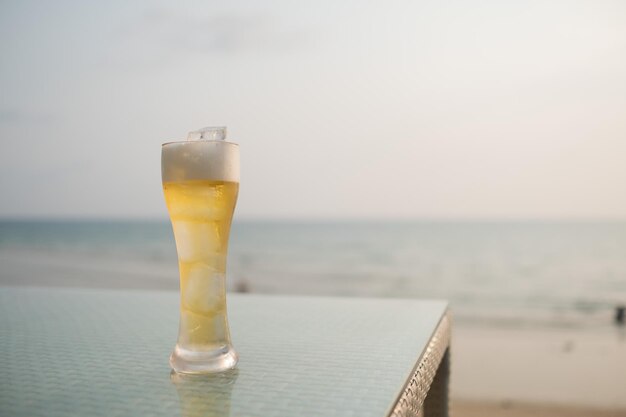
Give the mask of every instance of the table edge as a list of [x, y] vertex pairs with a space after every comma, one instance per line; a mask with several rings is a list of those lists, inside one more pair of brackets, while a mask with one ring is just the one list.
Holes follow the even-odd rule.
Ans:
[[446, 352], [450, 345], [451, 335], [451, 312], [447, 308], [430, 338], [427, 348], [422, 353], [418, 359], [413, 369], [409, 375], [403, 387], [386, 415], [388, 417], [406, 417], [417, 416], [423, 405], [436, 373]]

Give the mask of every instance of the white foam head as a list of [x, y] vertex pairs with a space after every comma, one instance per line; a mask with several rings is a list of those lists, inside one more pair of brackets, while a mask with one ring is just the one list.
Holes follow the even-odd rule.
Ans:
[[162, 150], [162, 182], [196, 180], [205, 180], [239, 182], [239, 146], [235, 143], [225, 141], [226, 127], [208, 127], [189, 133], [186, 141], [163, 143]]

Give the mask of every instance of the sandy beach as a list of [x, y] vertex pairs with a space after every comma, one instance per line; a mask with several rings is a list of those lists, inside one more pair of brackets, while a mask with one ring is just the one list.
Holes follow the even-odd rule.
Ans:
[[451, 394], [453, 409], [462, 416], [495, 415], [519, 416], [534, 415], [572, 415], [626, 416], [626, 327], [618, 328], [608, 324], [600, 329], [584, 329], [522, 328], [518, 329], [484, 328], [472, 325], [455, 325], [453, 333]]
[[547, 404], [519, 403], [511, 402], [499, 403], [463, 401], [452, 401], [450, 414], [454, 416], [471, 417], [494, 417], [498, 416], [507, 417], [621, 417], [626, 416], [626, 411], [617, 409], [606, 409], [575, 406], [558, 406]]

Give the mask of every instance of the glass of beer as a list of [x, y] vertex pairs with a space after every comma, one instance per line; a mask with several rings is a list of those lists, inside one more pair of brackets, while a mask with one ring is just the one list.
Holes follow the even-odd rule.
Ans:
[[239, 148], [237, 144], [225, 141], [226, 128], [206, 128], [190, 133], [186, 141], [170, 142], [162, 145], [162, 178], [164, 194], [175, 238], [179, 265], [180, 281], [180, 323], [177, 343], [170, 357], [170, 365], [176, 372], [194, 374], [221, 372], [235, 367], [238, 357], [232, 345], [227, 318], [225, 282], [226, 262], [231, 222], [238, 194], [239, 180]]

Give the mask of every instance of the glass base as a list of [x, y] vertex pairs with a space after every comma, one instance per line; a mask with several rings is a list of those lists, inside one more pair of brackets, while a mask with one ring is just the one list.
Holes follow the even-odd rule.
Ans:
[[238, 356], [233, 347], [228, 344], [214, 350], [204, 351], [191, 350], [183, 348], [177, 344], [170, 357], [170, 365], [175, 372], [187, 374], [206, 374], [223, 372], [234, 368], [238, 361]]

